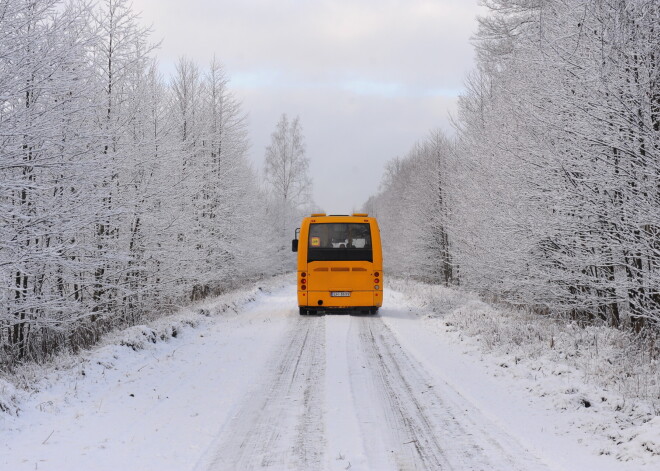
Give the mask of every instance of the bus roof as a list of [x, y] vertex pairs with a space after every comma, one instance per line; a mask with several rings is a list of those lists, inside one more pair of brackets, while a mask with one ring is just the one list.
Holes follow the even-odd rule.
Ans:
[[[312, 212], [311, 217], [351, 217], [351, 216], [342, 214], [336, 214], [327, 216], [327, 214], [325, 213], [313, 213]], [[368, 213], [354, 213], [351, 215], [354, 217], [368, 217]]]
[[321, 216], [317, 214], [311, 214], [313, 215], [303, 218], [303, 224], [316, 223], [377, 223], [375, 218], [360, 214], [361, 215], [325, 215]]

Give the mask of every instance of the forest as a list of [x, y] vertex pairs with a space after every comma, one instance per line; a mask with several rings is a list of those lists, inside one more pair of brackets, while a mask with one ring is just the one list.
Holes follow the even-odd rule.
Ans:
[[543, 314], [550, 313], [582, 322], [600, 322], [637, 332], [658, 330], [660, 319], [660, 26], [660, 5], [657, 1], [543, 0], [486, 0], [487, 14], [479, 19], [479, 28], [474, 38], [477, 59], [474, 71], [467, 77], [454, 122], [457, 134], [450, 139], [437, 130], [412, 148], [408, 155], [389, 161], [379, 191], [364, 207], [381, 221], [389, 271], [434, 283], [460, 286], [494, 300]]
[[[76, 350], [93, 344], [109, 329], [141, 323], [145, 318], [165, 314], [187, 303], [237, 286], [247, 280], [282, 272], [286, 264], [283, 221], [292, 219], [295, 213], [262, 184], [247, 161], [246, 112], [229, 88], [229, 78], [214, 57], [204, 69], [182, 56], [171, 78], [161, 74], [149, 33], [127, 0], [106, 0], [96, 3], [54, 0], [4, 0], [0, 2], [0, 307], [0, 367], [10, 370], [22, 360], [42, 361], [59, 350]], [[285, 139], [300, 126], [283, 116], [276, 132]]]
[[[220, 61], [212, 56], [205, 67], [181, 56], [171, 76], [162, 76], [151, 35], [127, 1], [1, 0], [0, 13], [0, 369], [11, 371], [22, 361], [43, 361], [56, 352], [90, 347], [108, 330], [135, 324], [250, 280], [292, 270], [288, 243], [311, 190], [300, 121], [282, 116], [265, 155], [265, 182], [248, 163], [247, 112], [233, 93]], [[483, 0], [486, 10], [474, 39], [477, 64], [466, 80], [454, 121], [455, 135], [436, 131], [387, 164], [379, 191], [362, 208], [381, 221], [387, 274], [472, 290], [486, 298], [533, 311], [640, 332], [658, 332], [660, 309], [660, 5], [656, 0]]]

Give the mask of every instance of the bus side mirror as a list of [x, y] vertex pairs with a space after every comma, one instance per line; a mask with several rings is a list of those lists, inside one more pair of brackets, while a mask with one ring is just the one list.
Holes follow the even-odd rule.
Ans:
[[293, 239], [292, 242], [292, 252], [297, 252], [298, 250], [298, 239]]

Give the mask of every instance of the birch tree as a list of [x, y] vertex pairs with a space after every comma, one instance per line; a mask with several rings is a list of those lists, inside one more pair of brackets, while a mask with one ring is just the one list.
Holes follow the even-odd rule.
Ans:
[[271, 134], [271, 144], [266, 148], [265, 157], [265, 178], [272, 197], [270, 208], [271, 225], [277, 228], [275, 237], [281, 259], [281, 263], [285, 264], [290, 240], [293, 236], [293, 231], [297, 226], [305, 208], [313, 206], [311, 195], [311, 179], [309, 175], [309, 160], [306, 155], [302, 129], [299, 117], [290, 122], [286, 114], [282, 114], [276, 126], [276, 130]]
[[283, 114], [277, 124], [276, 129], [271, 136], [271, 144], [266, 148], [265, 165], [265, 174], [274, 196], [285, 204], [294, 208], [299, 208], [309, 202], [311, 184], [311, 180], [308, 173], [309, 169], [309, 160], [306, 156], [305, 151], [304, 139], [299, 117], [290, 122], [286, 114]]

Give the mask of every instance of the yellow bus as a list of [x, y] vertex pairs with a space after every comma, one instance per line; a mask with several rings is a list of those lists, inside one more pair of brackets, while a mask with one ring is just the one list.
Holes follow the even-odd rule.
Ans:
[[300, 228], [296, 230], [296, 237], [292, 242], [292, 250], [297, 253], [297, 295], [300, 314], [303, 315], [334, 311], [357, 312], [375, 314], [382, 305], [383, 292], [382, 250], [379, 230], [376, 219], [362, 213], [356, 213], [351, 216], [316, 214], [303, 218]]

